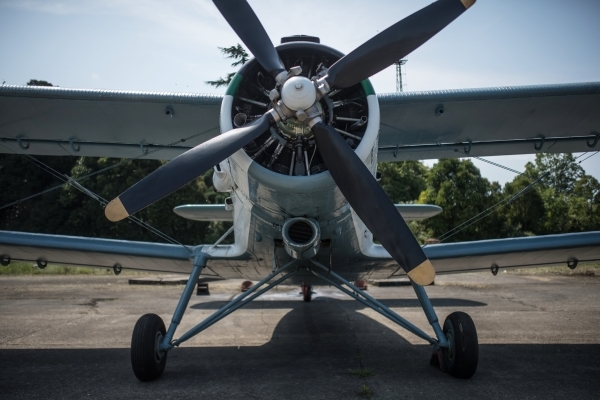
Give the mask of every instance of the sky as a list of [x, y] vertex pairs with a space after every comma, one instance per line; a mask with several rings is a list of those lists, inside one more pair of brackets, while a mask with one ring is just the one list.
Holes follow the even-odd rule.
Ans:
[[[23, 85], [30, 79], [43, 79], [61, 87], [224, 94], [224, 89], [215, 89], [203, 83], [234, 71], [217, 49], [240, 42], [211, 1], [101, 0], [0, 0], [0, 80], [8, 84]], [[600, 81], [600, 0], [479, 0], [474, 6], [431, 40], [409, 55], [405, 70], [406, 91], [414, 91]], [[284, 35], [307, 34], [320, 37], [322, 43], [347, 53], [392, 24], [429, 4], [429, 0], [314, 1], [290, 2], [270, 0], [249, 0], [275, 45]], [[391, 67], [370, 78], [377, 93], [395, 92], [395, 68]], [[486, 178], [504, 183], [513, 179], [515, 174], [473, 159]], [[534, 159], [533, 155], [487, 157], [487, 159], [523, 171], [525, 163]], [[600, 154], [581, 163], [586, 172], [600, 179]]]

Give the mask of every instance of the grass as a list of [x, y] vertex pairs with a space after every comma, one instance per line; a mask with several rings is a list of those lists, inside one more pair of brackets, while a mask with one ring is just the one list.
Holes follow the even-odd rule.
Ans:
[[373, 394], [371, 390], [366, 383], [366, 379], [375, 375], [374, 371], [369, 368], [365, 368], [363, 361], [363, 356], [359, 353], [355, 358], [358, 360], [360, 368], [355, 370], [349, 370], [348, 372], [352, 375], [361, 379], [362, 379], [363, 383], [359, 390], [359, 395], [368, 399], [371, 399]]
[[[39, 269], [35, 263], [23, 262], [12, 262], [7, 266], [0, 265], [0, 276], [18, 276], [41, 275], [114, 275], [112, 268], [81, 267], [77, 266], [49, 265], [44, 269]], [[140, 274], [143, 272], [122, 270], [122, 274], [129, 275], [135, 275]]]
[[349, 373], [354, 376], [362, 378], [365, 378], [375, 376], [375, 374], [371, 369], [367, 368], [362, 368], [360, 369], [354, 370], [350, 370]]
[[360, 389], [359, 392], [360, 395], [368, 399], [371, 399], [372, 395], [372, 392], [369, 387], [365, 384], [363, 384]]

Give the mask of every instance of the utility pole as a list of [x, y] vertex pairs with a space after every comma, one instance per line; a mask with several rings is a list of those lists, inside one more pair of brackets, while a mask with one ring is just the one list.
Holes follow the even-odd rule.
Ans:
[[402, 65], [406, 64], [408, 60], [406, 59], [402, 59], [395, 62], [396, 68], [396, 91], [399, 92], [403, 92], [403, 82]]

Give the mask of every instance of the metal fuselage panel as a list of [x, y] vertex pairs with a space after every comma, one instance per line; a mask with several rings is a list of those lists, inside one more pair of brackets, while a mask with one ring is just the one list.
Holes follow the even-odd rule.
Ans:
[[[219, 165], [230, 175], [232, 186], [231, 191], [234, 207], [235, 240], [240, 252], [250, 255], [256, 261], [235, 267], [231, 277], [242, 275], [249, 279], [259, 279], [271, 272], [274, 263], [281, 265], [291, 259], [279, 244], [282, 239], [281, 228], [286, 220], [293, 217], [308, 217], [318, 221], [321, 231], [322, 246], [315, 260], [330, 266], [348, 277], [359, 277], [376, 265], [366, 261], [362, 247], [372, 245], [372, 234], [366, 233], [361, 221], [357, 218], [327, 171], [308, 176], [289, 176], [268, 169], [254, 162], [242, 148]], [[375, 93], [369, 93], [367, 97], [368, 107], [368, 125], [362, 139], [355, 152], [372, 173], [376, 174], [379, 127], [379, 107]], [[222, 101], [220, 121], [221, 131], [226, 132], [234, 128], [231, 117], [234, 96], [227, 94]], [[218, 268], [218, 273], [224, 277], [229, 277], [225, 270], [217, 267], [222, 264], [232, 266], [236, 262], [214, 259], [210, 265]], [[243, 214], [250, 215], [248, 219], [238, 217]], [[300, 276], [299, 279], [309, 278]]]

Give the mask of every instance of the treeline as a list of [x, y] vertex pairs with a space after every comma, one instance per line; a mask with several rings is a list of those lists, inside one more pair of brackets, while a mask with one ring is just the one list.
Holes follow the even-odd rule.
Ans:
[[[78, 181], [84, 188], [109, 201], [162, 165], [160, 160], [137, 160], [133, 161], [110, 158], [36, 156], [34, 160], [17, 155], [0, 155], [0, 185], [4, 188], [0, 207], [53, 188], [65, 182], [55, 175], [67, 175]], [[69, 184], [0, 210], [0, 229], [19, 231], [146, 241], [164, 241], [154, 233], [129, 219], [118, 223], [112, 223], [105, 218], [102, 204], [74, 186]], [[212, 187], [212, 169], [193, 182], [160, 201], [135, 214], [141, 220], [172, 238], [185, 244], [213, 243], [230, 227], [231, 223], [201, 222], [184, 219], [172, 211], [175, 206], [187, 204], [223, 203], [227, 193], [215, 193]]]
[[449, 159], [441, 160], [429, 169], [420, 162], [380, 163], [379, 170], [382, 174], [381, 185], [394, 202], [414, 202], [439, 205], [444, 211], [437, 216], [426, 220], [409, 224], [413, 232], [422, 243], [432, 238], [450, 242], [600, 230], [600, 183], [594, 177], [587, 175], [572, 154], [537, 154], [534, 163], [527, 163], [524, 173], [517, 176], [503, 187], [499, 184], [482, 177], [478, 168], [469, 160]]
[[[600, 183], [585, 173], [572, 154], [550, 155], [538, 154], [534, 163], [528, 163], [525, 172], [503, 187], [482, 177], [479, 171], [470, 160], [441, 160], [431, 168], [414, 161], [379, 164], [382, 186], [394, 202], [414, 202], [440, 205], [444, 210], [439, 216], [423, 221], [410, 223], [410, 227], [421, 242], [435, 237], [447, 242], [595, 230], [600, 230]], [[57, 176], [70, 176], [99, 197], [110, 200], [163, 164], [158, 160], [138, 160], [132, 161], [107, 158], [38, 156], [31, 158], [15, 155], [0, 155], [0, 183], [2, 188], [0, 216], [0, 229], [20, 231], [147, 241], [162, 241], [158, 236], [130, 220], [115, 224], [106, 220], [100, 203], [71, 184], [49, 190], [65, 182]], [[229, 228], [230, 223], [211, 223], [186, 220], [171, 211], [175, 206], [185, 204], [222, 203], [227, 194], [213, 192], [211, 170], [182, 189], [136, 214], [138, 218], [175, 239], [186, 244], [213, 243]], [[47, 190], [47, 192], [27, 200], [18, 201]]]

